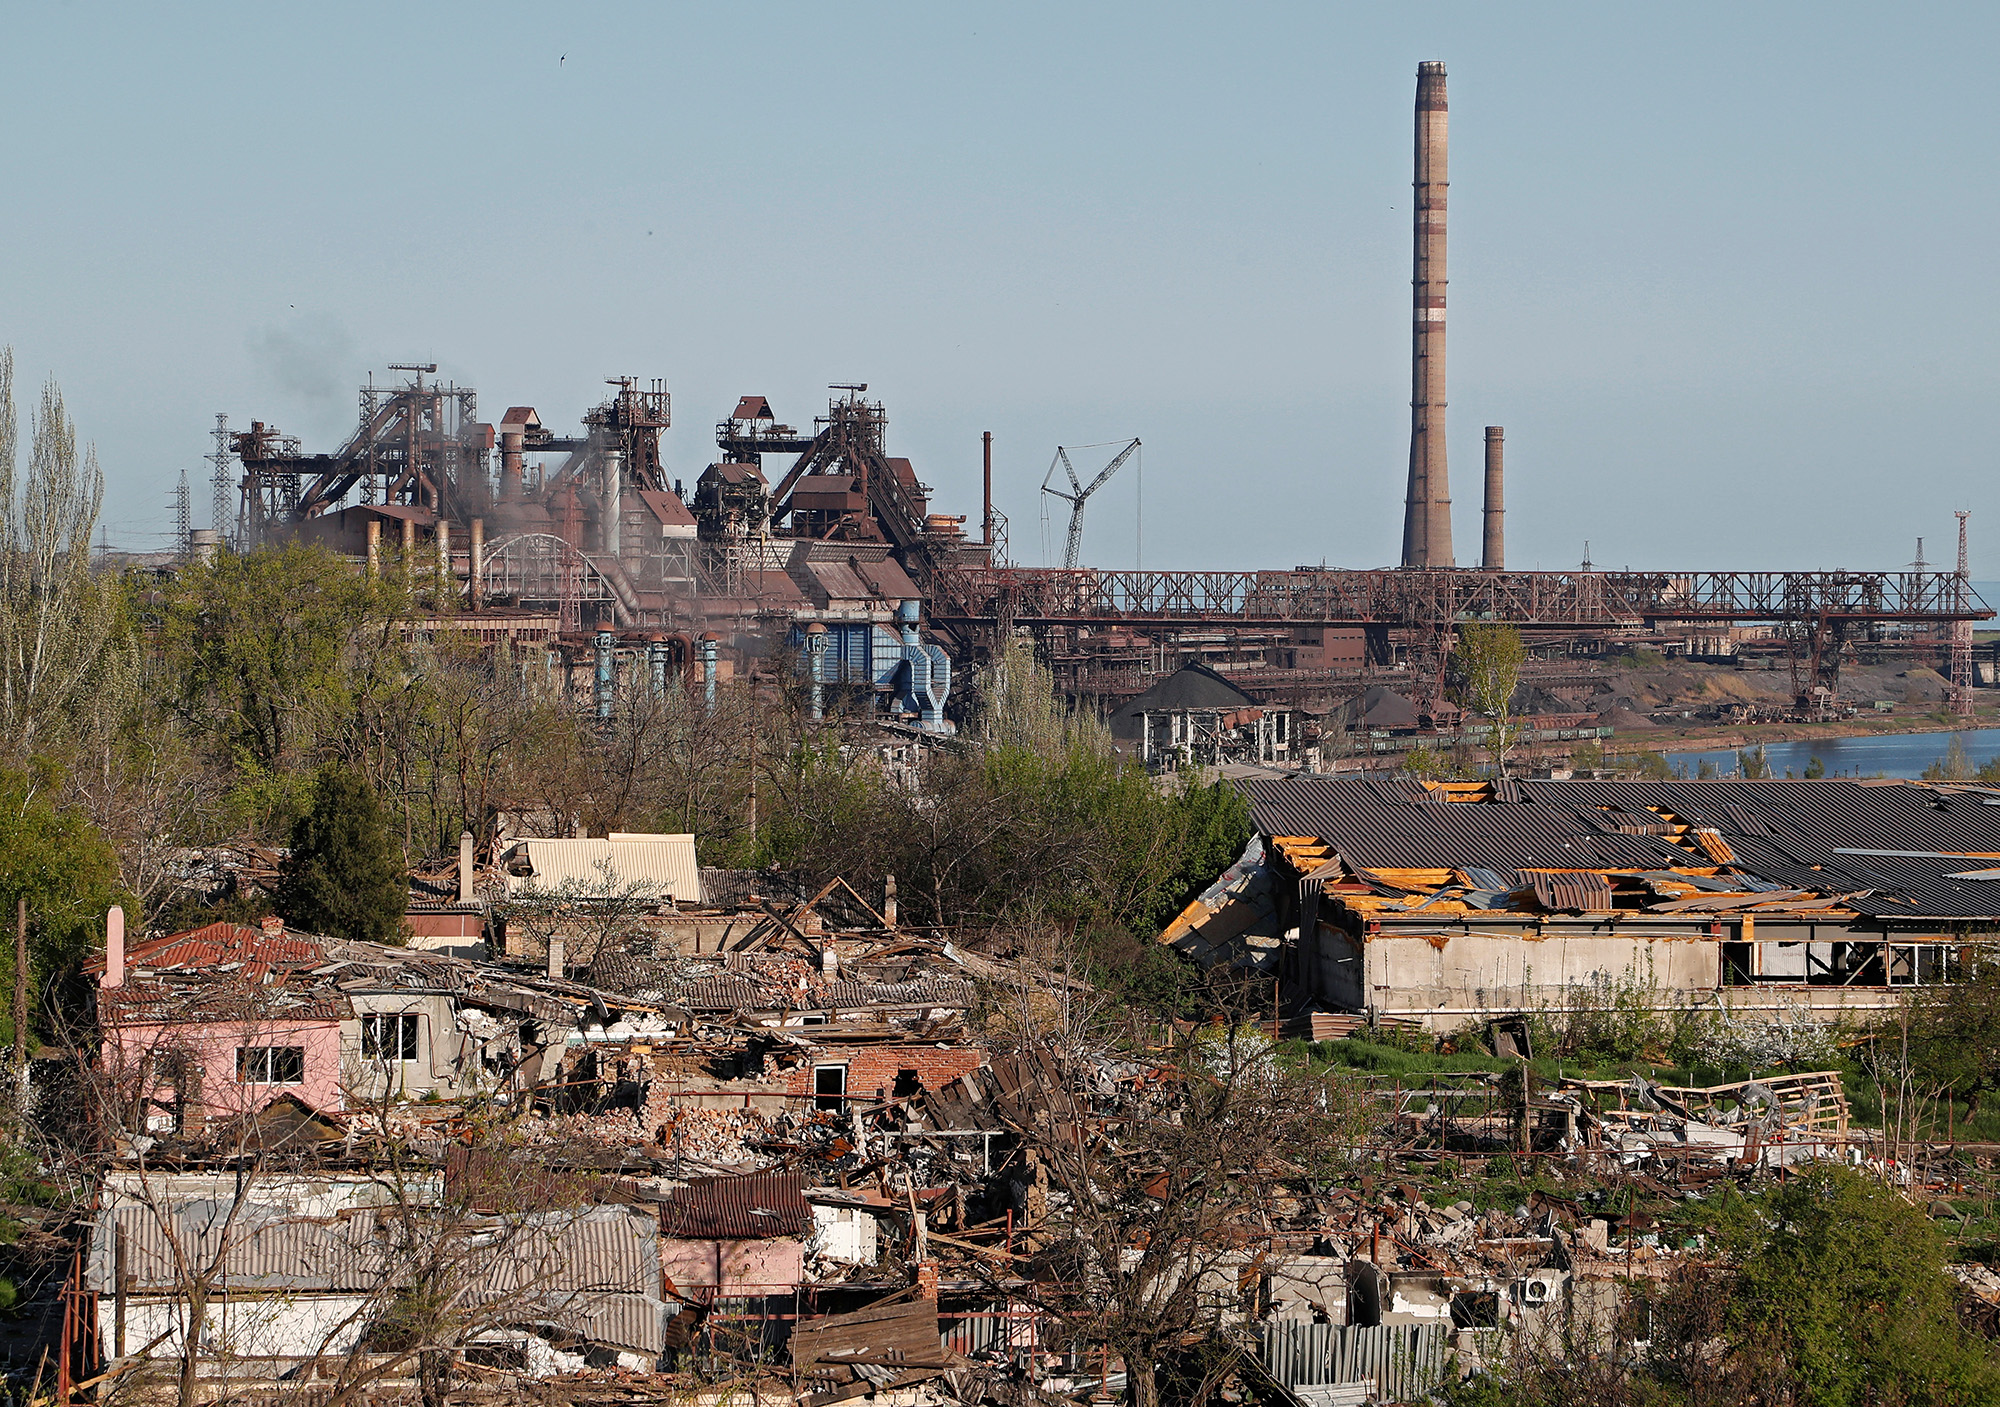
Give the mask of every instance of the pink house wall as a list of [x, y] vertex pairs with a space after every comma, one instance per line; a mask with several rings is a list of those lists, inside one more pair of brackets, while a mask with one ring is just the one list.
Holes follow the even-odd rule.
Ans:
[[683, 1293], [698, 1287], [716, 1286], [721, 1295], [760, 1295], [792, 1290], [804, 1278], [803, 1243], [797, 1239], [718, 1240], [663, 1238], [660, 1243], [663, 1271]]
[[[294, 1021], [216, 1022], [199, 1025], [119, 1024], [107, 1029], [104, 1055], [108, 1073], [116, 1080], [135, 1078], [151, 1056], [154, 1088], [145, 1092], [164, 1103], [175, 1098], [171, 1082], [161, 1076], [159, 1055], [181, 1051], [202, 1069], [198, 1098], [201, 1110], [184, 1110], [184, 1122], [192, 1126], [196, 1114], [214, 1119], [260, 1110], [282, 1095], [295, 1095], [316, 1110], [333, 1111], [342, 1108], [340, 1026], [336, 1019]], [[295, 1084], [238, 1083], [236, 1051], [242, 1047], [290, 1047], [304, 1048], [304, 1081]]]

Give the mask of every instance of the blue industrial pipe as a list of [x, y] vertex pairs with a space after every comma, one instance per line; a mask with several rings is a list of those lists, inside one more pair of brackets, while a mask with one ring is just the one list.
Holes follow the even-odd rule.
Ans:
[[610, 630], [599, 629], [594, 638], [596, 657], [596, 684], [595, 693], [596, 715], [600, 722], [608, 722], [612, 716], [615, 676], [615, 667], [613, 654], [614, 636]]

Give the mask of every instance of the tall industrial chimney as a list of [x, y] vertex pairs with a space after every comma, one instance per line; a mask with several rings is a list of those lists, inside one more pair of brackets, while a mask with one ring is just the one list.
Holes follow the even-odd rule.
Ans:
[[1445, 321], [1446, 291], [1447, 96], [1445, 67], [1438, 61], [1419, 64], [1415, 122], [1412, 430], [1403, 556], [1405, 567], [1449, 568], [1454, 564], [1451, 532], [1449, 483], [1444, 433], [1446, 377]]
[[1499, 426], [1486, 426], [1485, 431], [1485, 461], [1482, 566], [1487, 571], [1504, 571], [1504, 489], [1503, 484], [1504, 428]]

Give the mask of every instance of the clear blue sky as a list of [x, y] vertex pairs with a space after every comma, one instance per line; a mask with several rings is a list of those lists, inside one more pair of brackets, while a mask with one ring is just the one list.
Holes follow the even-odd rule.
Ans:
[[[50, 5], [11, 5], [0, 19], [0, 340], [15, 345], [23, 400], [53, 374], [106, 465], [113, 543], [165, 546], [175, 471], [201, 472], [213, 413], [269, 420], [325, 450], [352, 426], [356, 385], [391, 361], [430, 360], [478, 391], [488, 419], [515, 402], [572, 426], [612, 374], [667, 377], [675, 398], [669, 469], [690, 481], [713, 456], [712, 423], [750, 391], [800, 425], [824, 409], [826, 382], [866, 380], [888, 405], [892, 451], [913, 457], [940, 510], [977, 514], [979, 431], [990, 429], [1017, 560], [1043, 560], [1038, 486], [1056, 445], [1143, 437], [1144, 559], [1149, 566], [1384, 565], [1396, 557], [1407, 444], [1410, 125], [1416, 63], [1447, 62], [1452, 106], [1450, 435], [1460, 561], [1477, 556], [1480, 426], [1508, 427], [1510, 566], [1601, 565], [1884, 568], [1908, 561], [1918, 533], [1947, 558], [1955, 507], [1972, 507], [1975, 544], [2000, 543], [2000, 504], [1989, 491], [2000, 314], [1994, 279], [1997, 7], [1837, 5], [299, 5]], [[1131, 565], [1139, 475], [1124, 473], [1091, 504], [1085, 559]]]

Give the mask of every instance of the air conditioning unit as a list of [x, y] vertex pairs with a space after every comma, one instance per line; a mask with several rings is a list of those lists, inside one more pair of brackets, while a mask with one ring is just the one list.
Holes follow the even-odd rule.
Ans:
[[1520, 1284], [1520, 1293], [1523, 1304], [1529, 1306], [1542, 1306], [1558, 1300], [1565, 1276], [1562, 1272], [1544, 1271], [1527, 1276]]

